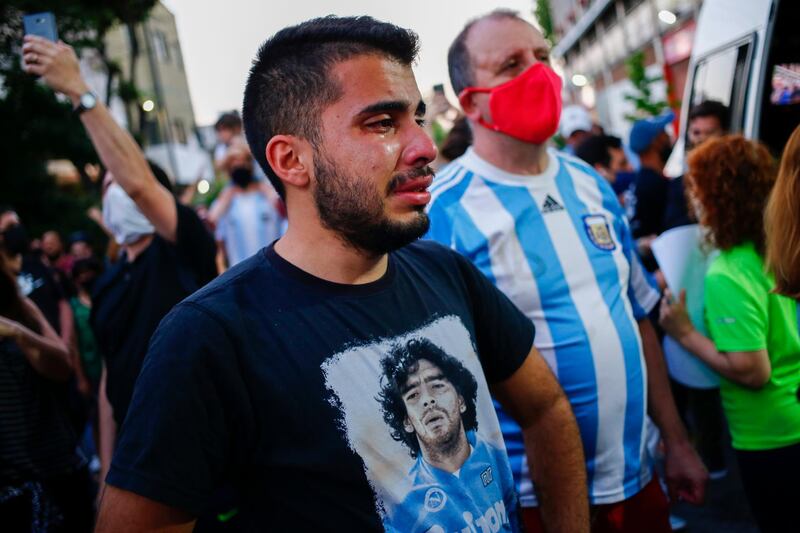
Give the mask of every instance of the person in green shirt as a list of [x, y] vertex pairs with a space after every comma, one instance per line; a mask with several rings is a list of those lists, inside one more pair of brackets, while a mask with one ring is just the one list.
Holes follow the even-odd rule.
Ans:
[[77, 347], [80, 358], [79, 375], [79, 380], [85, 380], [86, 384], [82, 388], [89, 386], [88, 395], [95, 400], [98, 391], [102, 369], [102, 361], [89, 320], [91, 311], [91, 290], [94, 282], [102, 272], [102, 264], [94, 257], [86, 259], [80, 259], [75, 262], [71, 271], [77, 294], [69, 300], [75, 319], [75, 326], [77, 333]]
[[707, 243], [720, 249], [720, 254], [710, 266], [705, 279], [705, 320], [711, 339], [704, 336], [693, 327], [686, 312], [684, 291], [676, 303], [669, 293], [662, 303], [660, 321], [666, 332], [692, 353], [720, 374], [723, 404], [740, 468], [744, 488], [755, 518], [763, 532], [785, 531], [786, 524], [796, 523], [796, 506], [800, 499], [800, 341], [796, 300], [774, 293], [775, 279], [765, 270], [763, 212], [776, 177], [774, 162], [765, 146], [737, 135], [707, 141], [690, 154], [687, 192], [700, 222], [707, 230]]

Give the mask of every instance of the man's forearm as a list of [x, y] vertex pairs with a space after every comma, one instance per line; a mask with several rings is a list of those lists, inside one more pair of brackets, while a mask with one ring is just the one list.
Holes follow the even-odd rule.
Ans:
[[[90, 137], [99, 157], [108, 170], [114, 175], [116, 181], [128, 195], [135, 199], [145, 185], [150, 173], [149, 167], [139, 147], [130, 134], [116, 123], [108, 110], [102, 103], [98, 102], [95, 108], [81, 115], [81, 120]], [[73, 93], [68, 95], [76, 106], [80, 95]]]
[[105, 484], [105, 478], [109, 470], [116, 442], [117, 426], [113, 416], [113, 410], [108, 399], [106, 390], [107, 376], [107, 372], [105, 367], [103, 367], [98, 394], [98, 408], [99, 436], [98, 453], [101, 465], [100, 478], [100, 496]]
[[639, 321], [639, 327], [643, 345], [643, 349], [647, 372], [648, 410], [651, 417], [660, 431], [667, 447], [673, 442], [685, 441], [688, 439], [686, 431], [677, 411], [669, 383], [668, 375], [662, 351], [655, 331], [648, 318]]
[[548, 532], [572, 532], [589, 531], [589, 516], [585, 461], [579, 431], [568, 401], [562, 396], [540, 415], [536, 421], [523, 432], [528, 460], [537, 491], [542, 518]]

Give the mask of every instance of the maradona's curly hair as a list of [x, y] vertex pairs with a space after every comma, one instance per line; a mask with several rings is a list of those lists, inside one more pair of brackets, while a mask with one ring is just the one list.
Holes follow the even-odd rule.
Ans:
[[776, 178], [775, 162], [766, 147], [759, 142], [746, 139], [740, 135], [728, 135], [707, 140], [689, 153], [688, 161], [689, 170], [686, 190], [703, 206], [699, 222], [710, 229], [709, 242], [724, 251], [745, 242], [752, 241], [759, 252], [763, 254], [765, 241], [763, 219], [765, 207]]
[[390, 426], [392, 438], [408, 447], [412, 458], [416, 458], [421, 450], [416, 434], [407, 432], [404, 427], [407, 414], [403, 398], [409, 375], [417, 371], [420, 359], [425, 359], [440, 369], [445, 378], [451, 383], [462, 398], [466, 408], [462, 416], [462, 422], [466, 431], [477, 430], [478, 425], [476, 408], [477, 390], [477, 382], [474, 376], [455, 358], [449, 355], [428, 339], [414, 338], [405, 343], [395, 345], [381, 361], [381, 365], [383, 373], [381, 390], [377, 398], [381, 405], [384, 421]]

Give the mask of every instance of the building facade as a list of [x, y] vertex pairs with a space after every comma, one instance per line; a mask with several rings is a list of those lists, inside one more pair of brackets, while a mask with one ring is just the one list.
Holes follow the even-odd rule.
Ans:
[[[185, 145], [194, 137], [195, 121], [177, 28], [174, 16], [161, 2], [157, 2], [146, 20], [135, 28], [139, 51], [135, 67], [135, 84], [141, 95], [140, 102], [131, 102], [131, 108], [144, 106], [143, 113], [136, 109], [128, 109], [129, 126], [135, 131], [142, 131], [144, 144], [176, 143]], [[122, 72], [126, 74], [130, 72], [133, 44], [127, 26], [118, 26], [109, 32], [106, 40], [107, 54], [120, 65]], [[140, 119], [144, 121], [143, 127], [138, 126]]]
[[640, 50], [644, 55], [647, 75], [663, 78], [652, 85], [654, 99], [669, 101], [673, 107], [679, 107], [687, 75], [696, 19], [702, 0], [549, 0], [555, 44], [552, 55], [564, 68], [565, 102], [581, 104], [594, 111], [599, 122], [610, 132], [626, 137], [631, 123], [624, 117], [634, 111], [633, 104], [624, 98], [635, 89], [628, 78], [625, 60]]

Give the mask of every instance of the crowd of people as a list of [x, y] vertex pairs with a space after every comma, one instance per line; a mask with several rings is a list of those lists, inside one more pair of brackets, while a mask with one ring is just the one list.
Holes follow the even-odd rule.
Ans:
[[[420, 45], [414, 32], [367, 17], [324, 17], [282, 29], [261, 45], [246, 83], [242, 113], [223, 113], [216, 125], [215, 168], [228, 182], [206, 210], [176, 196], [168, 174], [146, 159], [134, 140], [91, 95], [71, 46], [25, 36], [24, 69], [72, 101], [105, 169], [101, 208], [90, 215], [109, 238], [105, 249], [81, 232], [69, 234], [65, 248], [59, 227], [33, 236], [12, 206], [0, 207], [0, 518], [9, 531], [137, 531], [161, 529], [212, 531], [458, 531], [671, 532], [670, 502], [704, 503], [708, 479], [726, 476], [726, 427], [753, 515], [762, 532], [782, 531], [793, 522], [800, 454], [800, 125], [777, 160], [760, 142], [731, 134], [727, 107], [716, 101], [700, 102], [688, 112], [686, 175], [669, 180], [662, 174], [673, 145], [672, 112], [636, 121], [625, 139], [607, 134], [582, 106], [562, 106], [562, 81], [550, 66], [549, 45], [540, 32], [513, 11], [498, 10], [469, 22], [450, 45], [447, 66], [461, 109], [439, 151], [425, 126], [426, 110], [411, 69]], [[672, 293], [653, 245], [667, 231], [697, 223], [711, 258], [700, 289]], [[662, 349], [670, 341], [697, 359], [716, 380], [707, 388], [681, 382], [667, 366]], [[565, 145], [557, 150], [551, 140], [557, 132]], [[703, 310], [691, 315], [687, 299]]]

